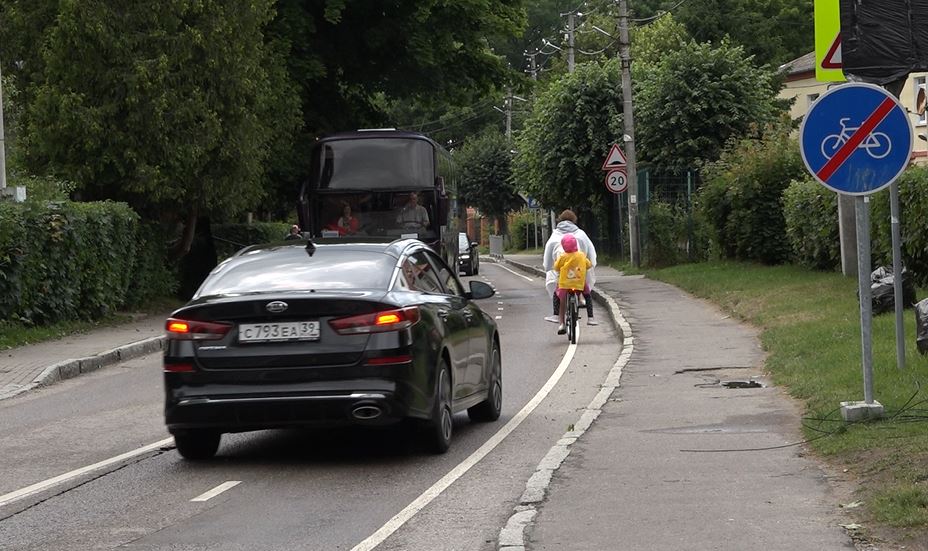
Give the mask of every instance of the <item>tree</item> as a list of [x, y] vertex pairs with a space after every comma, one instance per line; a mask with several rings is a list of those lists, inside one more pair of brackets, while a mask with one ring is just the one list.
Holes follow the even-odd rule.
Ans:
[[512, 179], [512, 156], [509, 143], [504, 135], [498, 132], [489, 132], [469, 141], [454, 155], [462, 174], [459, 191], [463, 203], [477, 208], [483, 213], [500, 221], [503, 233], [505, 234], [505, 215], [510, 211], [519, 207], [523, 202], [517, 192]]
[[771, 64], [777, 66], [813, 50], [813, 0], [707, 0], [680, 3], [676, 0], [635, 0], [632, 5], [635, 18], [653, 17], [665, 10], [672, 10], [675, 19], [684, 25], [692, 37], [699, 42], [719, 43], [727, 38], [735, 44], [743, 46], [749, 55], [755, 56], [756, 63], [760, 65]]
[[602, 63], [587, 63], [578, 65], [574, 73], [569, 74], [556, 81], [536, 98], [532, 113], [516, 140], [517, 153], [514, 165], [514, 177], [520, 189], [539, 199], [545, 207], [558, 209], [569, 206], [602, 219], [611, 196], [602, 183], [601, 166], [612, 142], [623, 135], [618, 61], [612, 60]]
[[777, 99], [778, 83], [772, 70], [754, 67], [750, 56], [739, 46], [724, 43], [716, 47], [710, 44], [691, 41], [684, 46], [664, 54], [659, 63], [642, 71], [636, 96], [636, 120], [639, 124], [636, 136], [640, 160], [660, 170], [681, 171], [698, 167], [705, 162], [717, 159], [726, 143], [776, 119], [782, 108]]
[[125, 200], [146, 217], [181, 222], [185, 230], [176, 250], [178, 257], [189, 251], [199, 215], [230, 215], [253, 206], [263, 194], [262, 184], [268, 150], [298, 123], [286, 88], [272, 90], [270, 73], [279, 72], [280, 51], [265, 47], [263, 30], [273, 16], [273, 0], [177, 0], [129, 4], [107, 0], [62, 0], [55, 26], [49, 32], [44, 51], [45, 76], [36, 90], [26, 130], [28, 163], [38, 174], [46, 170], [78, 182], [83, 198]]

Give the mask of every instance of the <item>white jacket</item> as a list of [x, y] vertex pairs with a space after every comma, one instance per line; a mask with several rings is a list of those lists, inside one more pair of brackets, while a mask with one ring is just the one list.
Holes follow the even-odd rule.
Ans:
[[558, 223], [548, 240], [545, 246], [543, 265], [546, 275], [545, 285], [549, 295], [553, 295], [557, 286], [558, 274], [553, 268], [555, 261], [559, 255], [564, 252], [560, 242], [564, 235], [571, 234], [575, 237], [578, 243], [578, 249], [584, 253], [594, 266], [586, 272], [586, 282], [591, 290], [595, 284], [595, 268], [597, 261], [595, 248], [592, 242], [585, 232], [570, 221], [563, 221]]

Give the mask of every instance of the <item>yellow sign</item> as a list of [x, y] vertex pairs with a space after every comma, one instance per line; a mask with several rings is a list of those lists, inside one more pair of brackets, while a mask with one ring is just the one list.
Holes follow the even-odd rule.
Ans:
[[824, 82], [842, 82], [847, 80], [842, 71], [839, 4], [839, 0], [814, 0], [815, 63], [816, 80]]

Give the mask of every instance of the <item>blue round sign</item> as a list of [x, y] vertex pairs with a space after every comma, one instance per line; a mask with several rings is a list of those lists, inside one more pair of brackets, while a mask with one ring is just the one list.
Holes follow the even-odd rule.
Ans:
[[907, 114], [896, 98], [878, 86], [861, 83], [850, 83], [830, 89], [813, 103], [803, 121], [800, 130], [800, 147], [803, 160], [807, 168], [820, 183], [839, 193], [851, 195], [866, 195], [880, 190], [892, 183], [908, 165], [913, 145], [913, 131]]

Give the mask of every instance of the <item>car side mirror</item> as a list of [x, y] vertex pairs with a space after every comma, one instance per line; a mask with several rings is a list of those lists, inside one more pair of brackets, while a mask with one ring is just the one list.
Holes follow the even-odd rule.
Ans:
[[472, 281], [469, 282], [470, 290], [467, 294], [470, 299], [478, 300], [492, 297], [495, 293], [495, 290], [489, 285], [480, 281]]
[[480, 245], [476, 242], [471, 242], [470, 245], [471, 247], [475, 247], [475, 248], [479, 246]]

